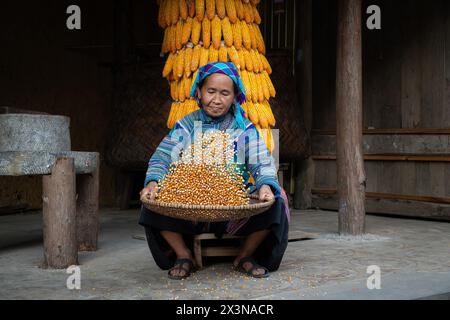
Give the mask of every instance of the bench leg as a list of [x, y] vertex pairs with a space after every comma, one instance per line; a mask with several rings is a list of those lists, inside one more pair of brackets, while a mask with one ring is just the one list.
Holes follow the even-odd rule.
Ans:
[[78, 198], [77, 199], [77, 228], [78, 250], [81, 251], [96, 251], [97, 247], [99, 223], [99, 160], [97, 154], [97, 167], [95, 171], [90, 174], [85, 174], [77, 175], [77, 181], [76, 186]]
[[197, 239], [194, 239], [194, 257], [197, 265], [199, 269], [203, 268], [202, 260], [201, 245], [201, 240]]
[[44, 267], [57, 269], [61, 269], [78, 264], [78, 258], [76, 228], [76, 212], [75, 177], [74, 158], [58, 158], [53, 166], [51, 175], [43, 175], [43, 225], [44, 259]]

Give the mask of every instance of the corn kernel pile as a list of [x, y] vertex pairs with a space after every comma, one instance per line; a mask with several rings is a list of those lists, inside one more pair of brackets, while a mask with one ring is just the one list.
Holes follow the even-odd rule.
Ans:
[[157, 200], [162, 202], [176, 204], [207, 205], [212, 205], [235, 206], [249, 204], [249, 198], [246, 191], [242, 174], [234, 160], [234, 149], [229, 134], [218, 131], [211, 131], [201, 134], [182, 154], [180, 160], [173, 163], [169, 171], [166, 175], [158, 184], [159, 192], [157, 195]]
[[271, 79], [272, 69], [269, 62], [265, 56], [266, 52], [264, 40], [259, 26], [262, 21], [257, 7], [261, 0], [156, 0], [159, 6], [158, 21], [159, 26], [165, 30], [161, 51], [168, 56], [161, 75], [169, 81], [170, 93], [173, 101], [167, 123], [168, 128], [172, 128], [178, 120], [199, 108], [195, 100], [190, 99], [190, 89], [200, 67], [211, 62], [233, 62], [237, 68], [245, 88], [247, 102], [242, 105], [248, 117], [264, 137], [268, 149], [272, 152], [274, 144], [272, 133], [270, 128], [275, 126], [275, 119], [268, 101], [277, 94]]

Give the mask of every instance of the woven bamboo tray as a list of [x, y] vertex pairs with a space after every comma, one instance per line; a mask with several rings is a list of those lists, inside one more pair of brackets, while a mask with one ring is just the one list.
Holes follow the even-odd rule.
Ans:
[[237, 220], [253, 216], [261, 213], [269, 209], [275, 201], [275, 199], [268, 201], [260, 201], [256, 195], [250, 195], [250, 201], [249, 205], [233, 206], [194, 205], [178, 204], [173, 204], [163, 203], [156, 200], [143, 199], [142, 202], [146, 208], [156, 213], [174, 218], [199, 222], [215, 222]]

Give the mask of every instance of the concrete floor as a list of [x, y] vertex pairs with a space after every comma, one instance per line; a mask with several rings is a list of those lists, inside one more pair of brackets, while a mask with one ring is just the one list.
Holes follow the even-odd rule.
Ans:
[[[291, 229], [319, 233], [318, 239], [290, 242], [280, 269], [266, 279], [254, 279], [246, 277], [231, 270], [231, 262], [225, 261], [210, 264], [187, 280], [177, 281], [168, 279], [166, 271], [159, 270], [153, 261], [145, 241], [132, 238], [143, 235], [143, 229], [137, 224], [138, 210], [121, 211], [105, 208], [101, 213], [101, 227], [98, 252], [79, 253], [81, 277], [81, 290], [68, 290], [65, 283], [70, 275], [64, 270], [46, 270], [39, 267], [43, 259], [41, 221], [41, 214], [25, 214], [0, 217], [0, 299], [431, 299], [448, 299], [450, 290], [450, 223], [425, 221], [375, 216], [367, 216], [367, 234], [362, 237], [341, 237], [337, 235], [337, 213], [324, 211], [293, 211]], [[381, 273], [381, 289], [367, 289], [367, 268], [370, 264], [379, 266]]]

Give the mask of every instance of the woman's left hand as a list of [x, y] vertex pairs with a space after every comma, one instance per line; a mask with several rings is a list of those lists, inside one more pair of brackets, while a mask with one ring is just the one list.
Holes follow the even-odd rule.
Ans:
[[262, 185], [259, 190], [259, 199], [262, 201], [270, 201], [274, 199], [275, 197], [269, 185]]

